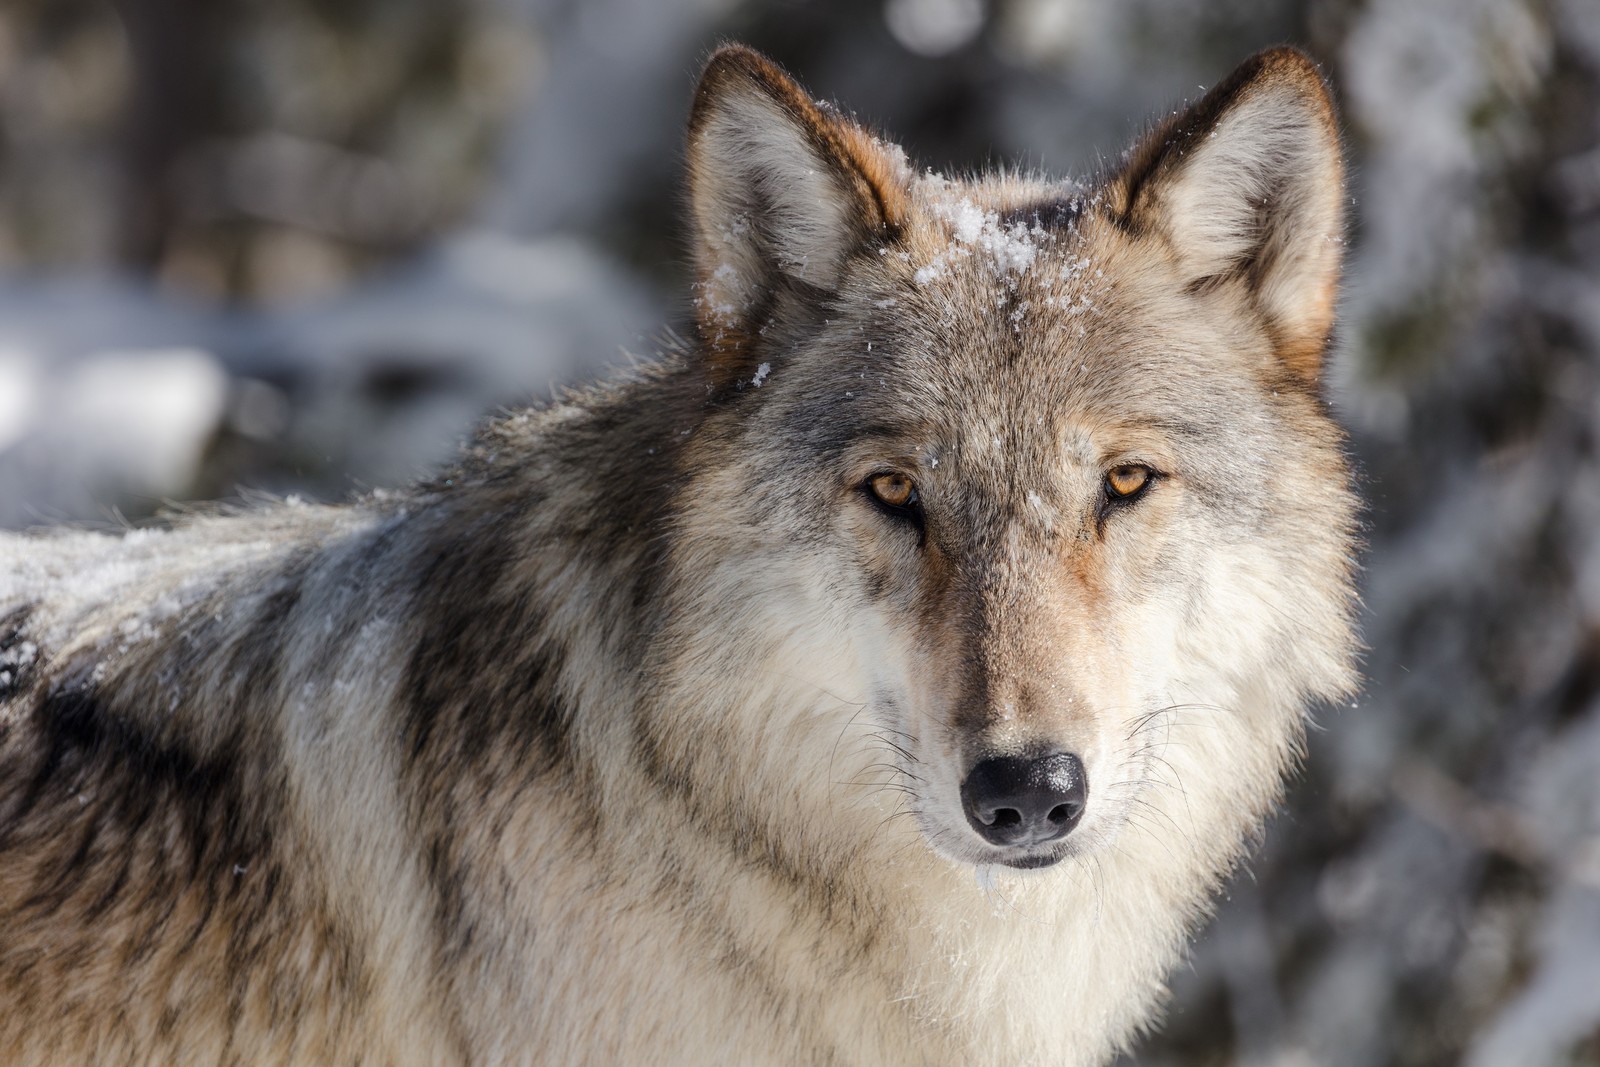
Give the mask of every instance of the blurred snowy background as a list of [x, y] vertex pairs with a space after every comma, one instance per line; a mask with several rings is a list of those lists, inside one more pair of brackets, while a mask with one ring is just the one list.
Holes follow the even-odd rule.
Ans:
[[718, 38], [745, 39], [905, 143], [916, 160], [943, 170], [1010, 160], [1081, 175], [1117, 154], [1140, 124], [1268, 43], [1299, 42], [1323, 60], [1345, 106], [1358, 219], [1331, 395], [1351, 429], [1370, 504], [1366, 585], [1367, 692], [1350, 707], [1322, 710], [1304, 776], [1182, 974], [1168, 1023], [1132, 1060], [1149, 1065], [1600, 1065], [1600, 6], [1597, 0], [123, 0], [8, 0], [0, 9], [0, 526], [146, 515], [164, 500], [232, 496], [243, 488], [326, 498], [411, 477], [449, 453], [477, 413], [597, 374], [685, 320], [685, 263], [680, 225], [680, 130], [697, 65]]

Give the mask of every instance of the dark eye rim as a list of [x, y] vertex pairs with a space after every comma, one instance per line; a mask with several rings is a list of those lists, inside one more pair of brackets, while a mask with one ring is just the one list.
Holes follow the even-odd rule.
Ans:
[[[1146, 496], [1153, 486], [1164, 477], [1163, 473], [1147, 464], [1134, 462], [1117, 464], [1107, 469], [1101, 480], [1101, 504], [1099, 510], [1102, 521], [1112, 510], [1131, 506]], [[1110, 483], [1110, 476], [1112, 471], [1125, 468], [1133, 468], [1145, 471], [1145, 480], [1141, 486], [1127, 494], [1119, 494]]]
[[[1106, 496], [1110, 499], [1120, 502], [1131, 502], [1145, 494], [1160, 476], [1159, 472], [1147, 464], [1133, 462], [1117, 464], [1108, 468], [1102, 479], [1102, 487]], [[1139, 487], [1128, 493], [1119, 493], [1111, 483], [1111, 475], [1118, 470], [1139, 470], [1144, 472], [1146, 478]]]
[[[859, 490], [879, 512], [898, 522], [909, 524], [918, 532], [919, 546], [926, 543], [926, 524], [921, 495], [915, 479], [901, 471], [890, 469], [872, 471], [859, 485]], [[895, 505], [884, 500], [873, 490], [873, 482], [884, 476], [897, 476], [906, 478], [911, 484], [911, 495], [905, 504]]]

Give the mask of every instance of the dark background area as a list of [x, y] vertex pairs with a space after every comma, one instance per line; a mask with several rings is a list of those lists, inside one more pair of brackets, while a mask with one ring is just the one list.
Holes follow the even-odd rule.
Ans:
[[327, 498], [416, 476], [449, 453], [480, 411], [523, 401], [651, 352], [688, 310], [680, 183], [682, 122], [699, 62], [718, 39], [763, 47], [811, 86], [902, 141], [917, 162], [950, 173], [1001, 163], [1082, 175], [1110, 162], [1151, 118], [1197, 94], [1256, 48], [1288, 40], [1323, 61], [1346, 115], [1355, 227], [1329, 397], [1350, 429], [1369, 509], [1364, 578], [1367, 691], [1348, 707], [1320, 709], [1305, 771], [1175, 984], [1170, 1018], [1132, 1060], [1151, 1065], [1600, 1065], [1600, 350], [1600, 5], [1593, 0], [784, 0], [9, 0], [0, 10], [0, 526], [144, 516], [166, 500], [230, 496], [244, 489]]

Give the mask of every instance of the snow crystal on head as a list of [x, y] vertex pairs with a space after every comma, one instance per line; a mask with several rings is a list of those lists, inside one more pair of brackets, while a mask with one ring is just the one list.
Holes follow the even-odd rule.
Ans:
[[951, 225], [954, 238], [959, 244], [981, 250], [991, 258], [997, 271], [1005, 274], [1022, 273], [1032, 265], [1037, 254], [1039, 242], [1051, 236], [1036, 219], [1031, 226], [1019, 221], [1002, 225], [998, 211], [980, 209], [970, 198], [935, 202], [935, 214]]
[[985, 209], [942, 177], [931, 173], [924, 179], [924, 187], [932, 191], [931, 206], [933, 215], [947, 226], [952, 242], [913, 274], [913, 281], [922, 287], [942, 276], [954, 258], [979, 255], [985, 258], [999, 280], [1014, 288], [1017, 280], [1034, 265], [1041, 248], [1055, 239], [1056, 234], [1043, 226], [1040, 220], [1003, 222], [997, 210]]

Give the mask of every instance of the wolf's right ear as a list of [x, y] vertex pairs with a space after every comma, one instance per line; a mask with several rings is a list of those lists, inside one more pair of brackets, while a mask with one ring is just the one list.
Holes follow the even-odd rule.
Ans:
[[902, 156], [850, 121], [823, 109], [792, 79], [763, 55], [742, 46], [729, 44], [710, 57], [696, 90], [688, 131], [688, 166], [698, 280], [697, 319], [708, 353], [729, 381], [743, 372], [741, 357], [781, 288], [799, 283], [826, 292], [837, 288], [846, 259], [872, 242], [891, 241], [905, 219], [909, 178]]
[[1343, 158], [1332, 99], [1313, 61], [1293, 48], [1276, 48], [1252, 56], [1190, 109], [1167, 120], [1134, 149], [1124, 170], [1108, 187], [1125, 228], [1162, 239], [1192, 290], [1229, 282], [1242, 284], [1272, 332], [1280, 358], [1289, 370], [1308, 382], [1315, 382], [1332, 325], [1344, 239]]

